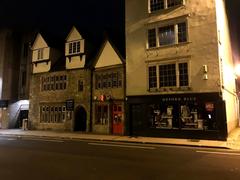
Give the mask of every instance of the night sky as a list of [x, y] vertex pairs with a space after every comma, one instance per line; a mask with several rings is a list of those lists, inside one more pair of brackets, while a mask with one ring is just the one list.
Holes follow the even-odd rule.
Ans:
[[[111, 35], [121, 47], [124, 43], [124, 0], [66, 0], [43, 0], [39, 1], [35, 0], [1, 0], [0, 5], [0, 27], [4, 27], [9, 26], [19, 28], [44, 28], [57, 34], [60, 36], [65, 36], [74, 24], [81, 28], [79, 30], [86, 28], [90, 30], [96, 34], [104, 31]], [[226, 0], [231, 30], [231, 36], [235, 48], [240, 42], [240, 13], [239, 9], [240, 5], [240, 0]], [[240, 54], [240, 45], [239, 47], [234, 49], [234, 54]]]

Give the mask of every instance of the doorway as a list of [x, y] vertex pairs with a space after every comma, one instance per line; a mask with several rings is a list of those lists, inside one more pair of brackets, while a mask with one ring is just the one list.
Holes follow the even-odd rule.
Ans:
[[28, 110], [20, 110], [19, 115], [17, 121], [15, 125], [15, 128], [22, 128], [23, 123], [23, 119], [28, 119]]
[[86, 131], [87, 123], [87, 115], [86, 111], [82, 106], [78, 106], [75, 111], [75, 118], [74, 127], [74, 131]]

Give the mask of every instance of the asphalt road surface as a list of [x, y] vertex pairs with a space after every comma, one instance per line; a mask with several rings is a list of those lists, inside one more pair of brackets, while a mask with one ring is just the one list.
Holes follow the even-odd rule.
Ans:
[[4, 137], [0, 137], [0, 180], [169, 180], [224, 180], [240, 180], [240, 152], [229, 150], [170, 146], [124, 143], [118, 143], [99, 141], [70, 141], [54, 139], [43, 139]]

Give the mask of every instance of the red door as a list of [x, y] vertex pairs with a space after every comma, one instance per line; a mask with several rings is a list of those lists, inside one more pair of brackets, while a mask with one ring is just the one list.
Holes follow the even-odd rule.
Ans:
[[122, 115], [123, 117], [122, 113], [123, 115], [122, 110], [122, 105], [118, 105], [114, 104], [113, 107], [113, 134], [117, 134], [122, 135], [123, 133], [123, 120], [122, 117], [123, 119]]

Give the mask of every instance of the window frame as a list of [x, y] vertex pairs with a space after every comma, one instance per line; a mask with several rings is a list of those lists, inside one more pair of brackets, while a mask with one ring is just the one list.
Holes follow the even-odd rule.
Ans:
[[[184, 44], [189, 42], [189, 34], [188, 21], [186, 17], [185, 19], [181, 19], [167, 22], [168, 23], [158, 23], [153, 25], [149, 25], [146, 29], [146, 48], [147, 50], [150, 49], [166, 47], [170, 47], [172, 46]], [[176, 42], [172, 43], [166, 44], [161, 45], [160, 33], [160, 29], [170, 27], [173, 26], [174, 40]], [[151, 44], [157, 44], [154, 46], [150, 45], [149, 32], [152, 31], [155, 29], [155, 43], [152, 42], [153, 40], [151, 39]], [[182, 31], [180, 35], [179, 31], [180, 24], [185, 24], [185, 31]], [[181, 37], [179, 36], [183, 34], [185, 34], [185, 37]], [[180, 39], [184, 39], [183, 38], [187, 39], [184, 41], [180, 41]]]
[[68, 54], [71, 55], [77, 54], [81, 53], [81, 40], [79, 39], [80, 40], [76, 40], [74, 41], [68, 42]]
[[[155, 8], [156, 9], [152, 10], [154, 8], [151, 8], [155, 5], [153, 3], [152, 5], [152, 1], [157, 1], [155, 0], [148, 0], [148, 12], [151, 14], [163, 11], [169, 9], [176, 8], [182, 6], [186, 5], [185, 4], [185, 0], [180, 0], [181, 1], [180, 4], [175, 4], [177, 5], [171, 6], [169, 8], [169, 1], [171, 0], [163, 0], [163, 8], [159, 8], [159, 9], [155, 7]], [[156, 6], [157, 4], [155, 3]], [[177, 0], [175, 0], [177, 1], [179, 0]]]
[[[191, 86], [190, 77], [190, 61], [188, 60], [182, 60], [178, 61], [174, 61], [162, 62], [152, 64], [148, 64], [147, 67], [147, 87], [148, 91], [155, 91], [157, 89], [163, 89], [168, 88], [166, 89], [173, 88], [180, 88], [178, 89], [185, 88], [189, 88]], [[170, 64], [175, 64], [176, 82], [176, 86], [160, 86], [160, 68], [158, 68], [162, 65], [172, 65]], [[179, 66], [180, 64], [184, 64], [186, 63], [187, 65], [187, 79], [188, 85], [180, 85], [180, 73]], [[156, 67], [156, 73], [157, 83], [156, 87], [150, 87], [150, 86], [149, 82], [150, 84], [149, 69], [151, 67]]]

